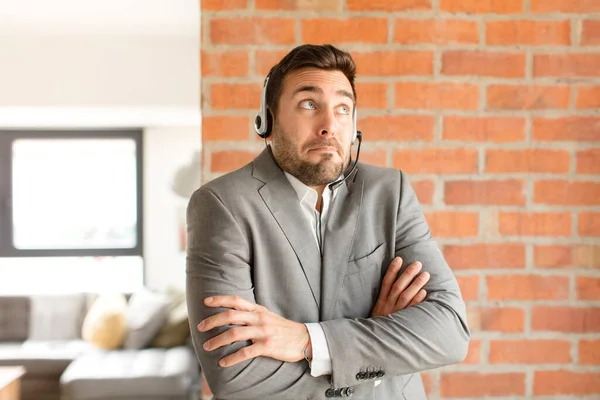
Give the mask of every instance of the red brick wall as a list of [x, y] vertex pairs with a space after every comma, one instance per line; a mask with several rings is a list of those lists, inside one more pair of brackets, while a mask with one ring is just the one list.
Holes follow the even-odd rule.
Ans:
[[600, 113], [600, 0], [202, 0], [202, 99], [204, 157], [203, 172], [205, 181], [245, 164], [264, 147], [250, 125], [258, 106], [261, 83], [269, 68], [295, 44], [331, 42], [351, 51], [358, 65], [359, 126], [365, 139], [361, 159], [376, 164], [402, 169], [410, 174], [432, 229], [457, 276], [467, 302], [474, 341], [464, 364], [425, 373], [430, 398], [480, 398], [486, 396], [600, 396]]

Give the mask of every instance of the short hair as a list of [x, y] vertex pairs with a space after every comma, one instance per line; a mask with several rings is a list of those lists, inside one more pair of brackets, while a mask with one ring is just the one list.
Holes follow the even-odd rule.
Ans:
[[324, 70], [339, 70], [346, 76], [351, 86], [355, 103], [356, 101], [356, 92], [354, 83], [356, 72], [356, 66], [350, 54], [329, 44], [321, 45], [304, 44], [296, 47], [289, 52], [279, 63], [272, 67], [269, 73], [269, 79], [267, 88], [266, 99], [267, 106], [275, 117], [283, 89], [283, 83], [286, 76], [292, 72], [304, 68], [314, 68]]

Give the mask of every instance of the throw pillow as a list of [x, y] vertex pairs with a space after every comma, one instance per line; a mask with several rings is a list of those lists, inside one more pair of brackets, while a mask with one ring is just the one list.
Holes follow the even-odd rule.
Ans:
[[184, 295], [177, 295], [172, 297], [167, 320], [151, 343], [151, 347], [162, 347], [167, 348], [184, 345], [187, 339], [190, 335], [190, 329], [188, 319], [188, 315], [187, 306]]
[[129, 301], [126, 313], [126, 319], [128, 330], [124, 343], [124, 349], [140, 349], [148, 346], [167, 319], [167, 308], [169, 304], [168, 299], [165, 295], [144, 289], [133, 294]]
[[126, 334], [127, 330], [125, 315], [127, 304], [124, 294], [101, 294], [94, 302], [84, 319], [82, 330], [82, 338], [97, 347], [108, 350], [119, 348], [122, 344]]

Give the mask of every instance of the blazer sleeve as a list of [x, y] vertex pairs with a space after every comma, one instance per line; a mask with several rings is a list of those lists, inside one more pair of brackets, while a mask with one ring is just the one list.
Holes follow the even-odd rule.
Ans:
[[205, 341], [225, 331], [230, 327], [220, 327], [204, 333], [199, 332], [196, 327], [199, 322], [211, 315], [224, 311], [224, 309], [206, 307], [203, 302], [204, 298], [213, 295], [235, 295], [255, 303], [251, 266], [252, 253], [251, 248], [242, 230], [230, 212], [215, 194], [208, 189], [202, 188], [193, 193], [187, 208], [187, 223], [188, 241], [186, 265], [186, 293], [192, 339], [196, 354], [208, 383], [216, 398], [239, 399], [290, 399], [307, 398], [318, 392], [323, 393], [330, 387], [329, 377], [312, 377], [308, 365], [305, 361], [293, 363], [279, 361], [265, 357], [258, 357], [236, 365], [224, 368], [217, 365], [220, 359], [244, 347], [249, 346], [250, 342], [238, 342], [207, 353], [202, 346]]
[[432, 275], [425, 288], [428, 294], [424, 302], [386, 316], [368, 318], [342, 319], [321, 322], [329, 346], [332, 362], [332, 376], [334, 388], [365, 382], [358, 379], [357, 374], [363, 371], [383, 368], [384, 378], [413, 373], [460, 362], [465, 358], [470, 337], [466, 319], [466, 309], [456, 280], [431, 234], [415, 193], [404, 173], [400, 172], [399, 177], [400, 197], [396, 220], [395, 254], [403, 259], [402, 271], [414, 261], [422, 261], [423, 269]]

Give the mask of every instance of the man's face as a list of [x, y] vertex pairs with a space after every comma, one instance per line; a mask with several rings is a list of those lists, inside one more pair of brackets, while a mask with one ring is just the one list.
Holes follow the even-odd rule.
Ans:
[[340, 71], [328, 71], [311, 68], [306, 68], [289, 73], [285, 78], [271, 137], [271, 144], [274, 156], [281, 168], [309, 186], [321, 186], [335, 181], [340, 175], [349, 162], [353, 124], [352, 116], [354, 104], [352, 88], [346, 76]]

